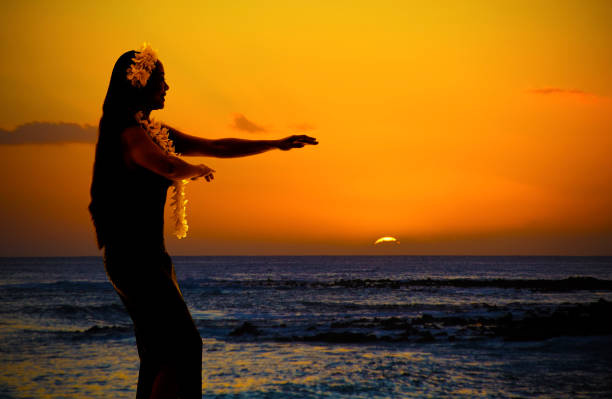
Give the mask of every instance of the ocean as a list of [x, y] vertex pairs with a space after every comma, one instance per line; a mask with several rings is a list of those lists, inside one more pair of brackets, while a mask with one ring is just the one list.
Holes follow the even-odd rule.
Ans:
[[[177, 257], [173, 260], [181, 289], [203, 339], [203, 391], [206, 398], [612, 398], [612, 257], [482, 257], [460, 256], [331, 256]], [[0, 258], [0, 398], [132, 398], [135, 394], [138, 360], [131, 321], [106, 278], [101, 257]]]

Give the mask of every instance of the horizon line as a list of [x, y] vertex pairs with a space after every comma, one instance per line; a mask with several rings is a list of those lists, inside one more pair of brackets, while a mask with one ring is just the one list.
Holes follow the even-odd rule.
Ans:
[[[168, 254], [172, 257], [319, 257], [323, 256], [330, 257], [374, 257], [379, 256], [412, 257], [612, 257], [612, 254], [570, 254], [572, 255], [564, 254], [233, 254], [216, 254], [192, 255]], [[0, 255], [0, 259], [17, 258], [86, 258], [103, 257], [103, 253], [98, 255], [6, 255]]]

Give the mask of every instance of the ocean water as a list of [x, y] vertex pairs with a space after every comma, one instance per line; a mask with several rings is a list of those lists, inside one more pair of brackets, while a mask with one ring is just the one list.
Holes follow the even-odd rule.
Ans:
[[[203, 391], [206, 398], [417, 398], [429, 397], [504, 398], [534, 397], [575, 398], [612, 398], [612, 257], [499, 257], [328, 256], [284, 257], [173, 257], [179, 283], [203, 339]], [[74, 257], [66, 258], [0, 258], [0, 398], [134, 398], [138, 367], [138, 358], [130, 319], [106, 278], [100, 257]]]

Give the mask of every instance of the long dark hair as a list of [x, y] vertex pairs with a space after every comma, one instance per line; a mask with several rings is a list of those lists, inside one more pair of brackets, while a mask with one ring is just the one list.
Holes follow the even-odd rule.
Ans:
[[121, 162], [122, 156], [120, 142], [120, 135], [126, 128], [137, 125], [135, 113], [146, 108], [150, 95], [150, 89], [147, 84], [143, 87], [135, 87], [127, 77], [127, 72], [137, 51], [128, 51], [120, 56], [114, 66], [107, 92], [103, 105], [103, 112], [99, 125], [99, 133], [96, 148], [92, 182], [90, 191], [91, 195], [91, 201], [89, 208], [96, 231], [97, 244], [100, 249], [104, 248], [106, 235], [106, 223], [112, 215], [114, 203], [113, 186], [117, 175], [116, 171]]
[[128, 51], [119, 57], [114, 66], [106, 96], [103, 105], [103, 113], [100, 123], [100, 136], [106, 135], [109, 128], [118, 135], [127, 127], [134, 124], [134, 116], [137, 111], [141, 110], [145, 107], [149, 93], [147, 85], [143, 87], [135, 87], [127, 77], [127, 72], [137, 51]]

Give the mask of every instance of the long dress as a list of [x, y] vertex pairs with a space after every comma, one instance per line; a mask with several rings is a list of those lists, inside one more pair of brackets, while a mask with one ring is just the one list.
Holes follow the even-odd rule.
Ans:
[[181, 398], [201, 398], [202, 341], [180, 291], [171, 259], [166, 251], [163, 233], [164, 219], [164, 208], [168, 189], [172, 182], [138, 165], [129, 165], [122, 157], [120, 136], [110, 137], [100, 135], [96, 150], [96, 158], [91, 189], [92, 201], [89, 207], [96, 230], [99, 248], [104, 248], [104, 264], [109, 279], [133, 320], [140, 364], [136, 398], [149, 398], [156, 375], [161, 369], [169, 367], [175, 369]]

